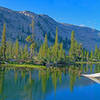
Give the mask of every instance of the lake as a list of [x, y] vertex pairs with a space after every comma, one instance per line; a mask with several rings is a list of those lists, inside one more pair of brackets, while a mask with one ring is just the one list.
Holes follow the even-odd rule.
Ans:
[[81, 76], [82, 73], [86, 74], [93, 73], [99, 73], [100, 71], [100, 65], [80, 65], [76, 66], [72, 65], [67, 67], [50, 69], [28, 69], [7, 67], [7, 68], [0, 66], [0, 100], [100, 100], [100, 84], [99, 84], [92, 80], [85, 77]]

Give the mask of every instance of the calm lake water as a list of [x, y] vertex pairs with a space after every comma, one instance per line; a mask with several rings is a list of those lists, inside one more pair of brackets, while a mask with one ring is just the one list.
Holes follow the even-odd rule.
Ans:
[[85, 77], [81, 76], [81, 73], [93, 73], [100, 72], [100, 65], [79, 65], [79, 67], [77, 66], [69, 66], [69, 68], [64, 68], [48, 69], [42, 70], [44, 69], [26, 69], [8, 68], [4, 68], [0, 66], [0, 100], [100, 100], [100, 84], [98, 84], [95, 82]]

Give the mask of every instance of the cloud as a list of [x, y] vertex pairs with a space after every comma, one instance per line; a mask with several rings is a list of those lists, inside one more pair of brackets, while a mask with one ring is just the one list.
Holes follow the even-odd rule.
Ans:
[[81, 24], [78, 26], [85, 27], [85, 25], [83, 24]]

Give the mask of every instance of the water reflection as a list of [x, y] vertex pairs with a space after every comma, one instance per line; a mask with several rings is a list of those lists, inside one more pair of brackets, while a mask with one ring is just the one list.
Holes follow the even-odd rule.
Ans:
[[90, 80], [83, 77], [81, 77], [81, 73], [93, 73], [100, 72], [100, 65], [80, 65], [76, 66], [72, 65], [64, 68], [58, 68], [40, 69], [39, 70], [33, 69], [24, 69], [8, 68], [4, 68], [0, 67], [0, 100], [45, 100], [45, 99], [47, 95], [48, 94], [52, 92], [56, 93], [59, 88], [66, 88], [66, 91], [68, 87], [73, 94], [74, 87], [79, 86], [83, 86], [95, 83]]

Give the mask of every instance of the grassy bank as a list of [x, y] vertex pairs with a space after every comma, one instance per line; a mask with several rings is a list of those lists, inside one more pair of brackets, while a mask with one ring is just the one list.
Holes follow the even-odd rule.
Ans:
[[[1, 64], [0, 66], [3, 67], [8, 67], [21, 68], [39, 68], [37, 69], [42, 68], [46, 68], [46, 66], [37, 65], [25, 64]], [[77, 64], [100, 64], [100, 62], [74, 62]]]
[[10, 67], [23, 68], [46, 68], [46, 66], [34, 65], [22, 64], [1, 64], [0, 66], [5, 67]]
[[100, 62], [76, 62], [76, 64], [100, 64]]

